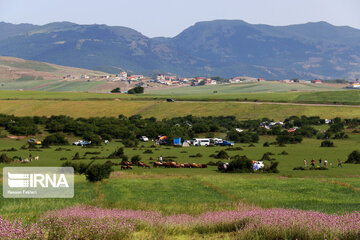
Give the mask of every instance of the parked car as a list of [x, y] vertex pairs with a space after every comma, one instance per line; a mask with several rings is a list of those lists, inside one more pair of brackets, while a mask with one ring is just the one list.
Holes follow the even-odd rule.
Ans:
[[73, 142], [72, 145], [80, 146], [84, 146], [92, 144], [91, 143], [91, 141], [82, 140], [78, 140], [78, 141]]
[[224, 141], [218, 143], [217, 145], [224, 146], [234, 146], [234, 143], [227, 141], [224, 140]]
[[174, 102], [176, 100], [172, 99], [166, 99], [167, 102]]
[[253, 168], [255, 171], [260, 169], [263, 168], [264, 168], [264, 163], [261, 161], [254, 161], [253, 164]]
[[195, 138], [191, 140], [193, 141], [192, 142], [194, 146], [209, 146], [210, 144], [210, 139], [207, 139], [203, 138], [205, 139]]
[[150, 140], [145, 136], [141, 136], [140, 139], [140, 141], [146, 142]]
[[42, 143], [42, 142], [36, 139], [29, 139], [28, 142], [30, 145], [31, 143], [37, 145], [41, 145]]

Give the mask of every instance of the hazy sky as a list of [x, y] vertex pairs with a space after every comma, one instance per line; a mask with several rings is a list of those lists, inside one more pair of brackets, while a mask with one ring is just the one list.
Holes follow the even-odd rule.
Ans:
[[95, 0], [0, 0], [0, 21], [15, 23], [23, 23], [44, 24], [56, 21], [69, 21], [81, 24], [102, 24], [131, 27], [149, 37], [160, 36], [168, 37], [176, 35], [186, 28], [199, 21], [222, 19], [240, 19], [252, 23], [262, 23], [272, 25], [285, 25], [318, 21], [326, 21], [334, 25], [347, 25], [360, 29], [360, 0]]

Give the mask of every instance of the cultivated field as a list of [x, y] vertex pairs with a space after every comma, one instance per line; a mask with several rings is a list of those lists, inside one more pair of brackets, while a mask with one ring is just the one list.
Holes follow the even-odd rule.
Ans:
[[[88, 239], [90, 231], [93, 238], [132, 239], [300, 239], [353, 239], [358, 239], [360, 216], [356, 215], [360, 207], [360, 164], [343, 164], [343, 168], [337, 167], [338, 158], [344, 162], [352, 151], [359, 149], [360, 135], [347, 128], [348, 139], [333, 140], [335, 148], [320, 147], [321, 140], [306, 137], [301, 144], [272, 145], [264, 147], [265, 142], [275, 142], [275, 136], [260, 136], [260, 141], [252, 146], [245, 143], [236, 143], [233, 148], [221, 147], [193, 147], [153, 146], [153, 142], [141, 143], [137, 147], [125, 148], [125, 154], [130, 158], [138, 154], [142, 161], [150, 165], [150, 169], [134, 167], [130, 170], [121, 170], [120, 166], [115, 166], [110, 178], [96, 183], [88, 183], [83, 175], [75, 175], [75, 196], [71, 199], [10, 199], [0, 198], [0, 215], [9, 219], [22, 218], [24, 223], [40, 222], [51, 217], [61, 227], [56, 238], [69, 238]], [[21, 92], [3, 91], [0, 96], [0, 113], [22, 116], [65, 115], [77, 117], [111, 116], [140, 114], [144, 117], [169, 118], [188, 115], [207, 116], [233, 115], [240, 119], [259, 119], [263, 117], [278, 120], [294, 115], [319, 116], [323, 118], [354, 118], [360, 115], [360, 106], [330, 106], [235, 102], [225, 98], [220, 102], [214, 102], [205, 95], [197, 101], [186, 101], [166, 102], [162, 99], [169, 97], [149, 94], [140, 96], [80, 93], [34, 92]], [[60, 166], [67, 160], [78, 163], [90, 163], [96, 156], [95, 163], [104, 163], [112, 151], [124, 145], [116, 138], [106, 145], [90, 147], [71, 146], [54, 146], [32, 150], [22, 148], [30, 137], [17, 139], [0, 138], [0, 153], [5, 153], [10, 157], [28, 157], [30, 153], [41, 158], [30, 163], [0, 164], [0, 168], [7, 166]], [[273, 153], [272, 158], [279, 162], [278, 174], [245, 173], [219, 173], [215, 165], [204, 168], [154, 168], [151, 164], [161, 156], [170, 158], [179, 163], [198, 163], [205, 164], [219, 160], [209, 156], [225, 149], [229, 155], [244, 155], [253, 160], [260, 160], [265, 152]], [[345, 101], [358, 102], [357, 91], [335, 91], [331, 92], [274, 93], [272, 99], [270, 93], [248, 93], [274, 101], [287, 98], [294, 99], [330, 99], [329, 94], [340, 99], [343, 93]], [[320, 158], [329, 160], [328, 170], [292, 170], [302, 165], [305, 158], [309, 163], [313, 157], [316, 161]], [[43, 238], [36, 226], [26, 225], [22, 231], [31, 235], [33, 239]], [[37, 139], [43, 139], [48, 133], [43, 128]], [[329, 125], [319, 125], [316, 129], [325, 130]], [[74, 141], [79, 138], [69, 135], [67, 140]], [[78, 152], [81, 160], [71, 160]], [[110, 218], [96, 218], [92, 213]], [[121, 159], [110, 159], [114, 163], [120, 163]], [[4, 235], [0, 237], [11, 239], [13, 235]], [[45, 213], [50, 210], [62, 210], [58, 212]], [[89, 210], [84, 205], [97, 207]], [[77, 229], [64, 226], [77, 225]], [[220, 131], [216, 136], [225, 137]], [[192, 96], [178, 95], [186, 99]], [[16, 225], [9, 224], [8, 230]], [[288, 154], [281, 154], [285, 150]]]

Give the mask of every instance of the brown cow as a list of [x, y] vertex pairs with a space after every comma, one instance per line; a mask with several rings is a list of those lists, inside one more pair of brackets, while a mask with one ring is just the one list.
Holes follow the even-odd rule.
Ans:
[[154, 162], [153, 165], [154, 168], [164, 166], [163, 163], [159, 162]]
[[144, 163], [143, 163], [139, 161], [137, 164], [138, 167], [141, 167], [139, 166], [144, 167]]
[[198, 168], [199, 166], [195, 163], [191, 163], [193, 164], [190, 164], [192, 168]]
[[150, 170], [150, 165], [143, 163], [143, 165], [145, 168], [149, 168]]

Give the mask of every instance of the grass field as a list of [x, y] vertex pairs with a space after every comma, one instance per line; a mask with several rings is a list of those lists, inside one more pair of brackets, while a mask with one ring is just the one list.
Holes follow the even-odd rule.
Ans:
[[[246, 144], [234, 144], [243, 150], [227, 151], [230, 156], [245, 155], [253, 160], [259, 160], [265, 152], [271, 152], [279, 165], [277, 174], [234, 174], [217, 172], [215, 166], [199, 169], [156, 168], [146, 169], [136, 167], [132, 170], [120, 170], [120, 166], [116, 166], [110, 178], [98, 183], [88, 183], [84, 176], [75, 175], [75, 196], [71, 199], [10, 199], [0, 198], [0, 216], [12, 218], [22, 218], [27, 222], [37, 221], [46, 211], [80, 205], [90, 205], [103, 208], [127, 209], [153, 211], [170, 217], [176, 214], [198, 216], [208, 211], [224, 211], [250, 207], [313, 210], [331, 214], [359, 211], [360, 207], [360, 164], [344, 164], [343, 168], [337, 168], [337, 159], [346, 160], [349, 153], [357, 149], [360, 143], [360, 135], [348, 130], [349, 138], [342, 140], [332, 140], [336, 146], [332, 148], [320, 148], [321, 140], [305, 138], [301, 144], [263, 147], [263, 143], [276, 141], [273, 136], [261, 136], [259, 142], [253, 148]], [[178, 101], [170, 103], [153, 98], [166, 98], [167, 96], [145, 94], [141, 96], [102, 94], [46, 92], [27, 91], [23, 92], [2, 91], [0, 97], [0, 113], [13, 114], [18, 116], [67, 115], [74, 117], [115, 116], [140, 114], [144, 117], [169, 118], [186, 115], [205, 116], [233, 115], [240, 119], [258, 119], [264, 117], [280, 120], [293, 115], [319, 116], [323, 118], [352, 118], [360, 116], [360, 106], [327, 106], [260, 103], [243, 103], [228, 101], [232, 97], [224, 97], [222, 102], [205, 102], [210, 99], [205, 95], [198, 97], [200, 101]], [[122, 144], [114, 139], [107, 145], [95, 147], [66, 146], [30, 151], [20, 147], [26, 144], [27, 138], [19, 140], [0, 137], [0, 153], [5, 153], [11, 157], [18, 156], [27, 157], [30, 153], [34, 156], [39, 156], [40, 160], [25, 164], [18, 163], [0, 164], [0, 168], [7, 166], [60, 166], [64, 161], [59, 158], [66, 158], [71, 161], [90, 163], [93, 156], [103, 157], [94, 161], [100, 163], [107, 161], [106, 157]], [[172, 158], [179, 163], [192, 162], [205, 164], [218, 161], [209, 155], [227, 147], [196, 147], [182, 148], [163, 146], [152, 147], [150, 143], [141, 143], [135, 148], [125, 148], [125, 154], [130, 158], [139, 154], [144, 162], [150, 164], [160, 156]], [[277, 101], [288, 98], [291, 102], [311, 100], [315, 102], [321, 99], [344, 99], [350, 103], [359, 98], [356, 91], [333, 91], [335, 92], [255, 93], [245, 93], [254, 97]], [[232, 229], [230, 235], [214, 232], [205, 235], [192, 232], [176, 232], [173, 228], [162, 234], [163, 229], [151, 229], [145, 228], [138, 231], [133, 237], [139, 239], [175, 239], [227, 239], [236, 238], [237, 229]], [[304, 158], [308, 160], [321, 158], [329, 161], [329, 170], [293, 170], [294, 167], [302, 166]], [[79, 160], [71, 160], [77, 151], [83, 159]], [[327, 124], [315, 128], [324, 130], [328, 128]], [[178, 95], [189, 100], [194, 96]], [[74, 137], [70, 136], [69, 141], [78, 140]], [[45, 132], [37, 138], [44, 139]], [[289, 155], [279, 155], [285, 150]], [[201, 153], [201, 157], [189, 157]], [[252, 239], [268, 239], [258, 236]], [[95, 154], [86, 154], [86, 152], [100, 152]], [[16, 151], [5, 151], [13, 147]], [[301, 237], [298, 239], [310, 239], [310, 237]], [[153, 153], [143, 153], [150, 149]], [[117, 164], [120, 160], [113, 160]]]
[[37, 116], [66, 115], [74, 117], [117, 116], [121, 114], [128, 116], [136, 114], [140, 114], [144, 117], [155, 117], [159, 119], [190, 115], [199, 116], [218, 116], [223, 115], [227, 116], [231, 115], [235, 116], [239, 119], [257, 119], [265, 117], [271, 118], [276, 120], [295, 115], [299, 116], [303, 115], [312, 116], [316, 115], [325, 118], [333, 118], [338, 116], [345, 118], [353, 118], [360, 115], [360, 107], [346, 106], [324, 106], [273, 104], [225, 102], [178, 102], [168, 103], [164, 101], [142, 100], [134, 101], [122, 100], [118, 101], [110, 100], [95, 101], [89, 100], [77, 101], [69, 100], [65, 101], [55, 100], [0, 100], [0, 113], [9, 114], [13, 114], [19, 116]]
[[[156, 210], [166, 214], [182, 213], [193, 214], [198, 214], [204, 211], [224, 209], [231, 209], [234, 203], [244, 203], [264, 207], [294, 208], [308, 210], [314, 210], [332, 213], [347, 211], [354, 211], [360, 209], [360, 182], [359, 178], [360, 165], [352, 164], [344, 164], [344, 168], [336, 168], [337, 158], [345, 160], [347, 156], [359, 144], [360, 135], [352, 134], [348, 140], [335, 140], [335, 148], [320, 148], [320, 140], [310, 139], [305, 139], [303, 143], [284, 147], [262, 147], [263, 141], [273, 141], [272, 137], [262, 137], [260, 142], [251, 147], [246, 144], [235, 144], [242, 147], [241, 151], [227, 151], [231, 156], [236, 154], [245, 155], [254, 160], [259, 160], [266, 151], [274, 153], [273, 157], [279, 162], [280, 174], [225, 174], [216, 172], [215, 165], [205, 169], [168, 169], [158, 168], [144, 169], [136, 167], [131, 171], [120, 171], [120, 167], [115, 167], [116, 172], [112, 174], [111, 178], [100, 184], [91, 184], [86, 182], [83, 176], [76, 176], [75, 195], [73, 199], [0, 199], [0, 215], [15, 216], [19, 214], [31, 218], [37, 218], [41, 213], [51, 209], [58, 209], [78, 204], [89, 204], [108, 208]], [[144, 162], [150, 163], [150, 157], [157, 160], [160, 155], [167, 157], [172, 157], [178, 162], [189, 162], [204, 163], [217, 160], [208, 156], [224, 147], [200, 147], [180, 148], [161, 146], [152, 148], [150, 143], [145, 143], [137, 148], [125, 148], [125, 154], [130, 157], [139, 154]], [[92, 156], [101, 156], [105, 158], [117, 147], [123, 145], [113, 140], [109, 145], [91, 148], [72, 146], [66, 146], [60, 151], [55, 151], [56, 147], [31, 152], [33, 156], [40, 155], [40, 160], [27, 164], [26, 166], [60, 166], [64, 162], [59, 159], [65, 156], [70, 161], [77, 151], [85, 159], [72, 161], [89, 163]], [[327, 159], [331, 165], [328, 170], [320, 171], [313, 170], [299, 171], [291, 170], [295, 167], [302, 166], [304, 157], [310, 161], [312, 157]], [[31, 151], [19, 149], [26, 144], [26, 139], [20, 140], [0, 139], [1, 151], [14, 147], [18, 151], [6, 152], [9, 157], [18, 156], [27, 157]], [[193, 158], [188, 156], [201, 153], [203, 157]], [[6, 166], [25, 166], [21, 163], [14, 163]], [[149, 154], [142, 153], [148, 148], [154, 152]], [[290, 155], [278, 155], [285, 149]], [[95, 151], [101, 154], [94, 155], [85, 153]], [[96, 160], [96, 162], [103, 162], [107, 160]], [[121, 160], [111, 160], [116, 163]]]
[[[14, 99], [41, 100], [45, 99], [60, 100], [98, 100], [102, 99], [143, 100], [164, 100], [167, 98], [173, 98], [177, 101], [239, 101], [274, 102], [305, 103], [328, 104], [345, 104], [358, 105], [360, 102], [360, 92], [356, 90], [343, 89], [322, 85], [309, 85], [297, 84], [293, 86], [289, 84], [268, 82], [260, 83], [238, 84], [227, 84], [215, 86], [203, 86], [176, 88], [150, 91], [140, 95], [118, 94], [88, 93], [80, 92], [88, 90], [103, 83], [100, 81], [96, 82], [59, 82], [36, 89], [38, 91], [26, 91], [22, 92], [14, 91], [1, 91], [0, 99]], [[5, 90], [23, 88], [30, 88], [37, 85], [40, 85], [39, 81], [27, 81], [25, 87], [21, 87], [18, 82], [13, 82], [5, 83], [0, 89]], [[296, 91], [291, 91], [292, 86], [296, 89]], [[76, 92], [71, 94], [70, 90]], [[53, 92], [55, 91], [64, 91], [62, 92]]]

